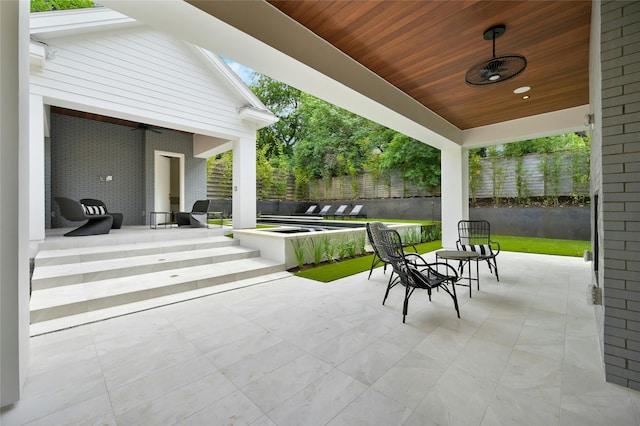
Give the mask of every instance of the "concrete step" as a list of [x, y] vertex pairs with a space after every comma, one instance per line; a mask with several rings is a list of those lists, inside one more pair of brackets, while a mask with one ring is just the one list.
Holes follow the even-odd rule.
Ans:
[[234, 239], [222, 236], [191, 238], [168, 240], [160, 242], [156, 241], [115, 244], [98, 246], [78, 247], [41, 250], [35, 255], [35, 266], [38, 267], [107, 260], [147, 255], [215, 248], [239, 245], [239, 241]]
[[204, 265], [211, 265], [217, 263], [250, 258], [259, 256], [259, 251], [235, 245], [231, 246], [205, 249], [174, 252], [165, 252], [156, 254], [77, 263], [36, 267], [33, 273], [31, 282], [33, 291], [95, 281], [176, 269]]
[[284, 265], [262, 258], [255, 257], [227, 261], [219, 263], [179, 268], [108, 279], [97, 280], [58, 287], [33, 290], [31, 298], [31, 320], [32, 324], [70, 316], [77, 316], [91, 312], [147, 300], [147, 307], [156, 297], [159, 301], [169, 295], [192, 292], [209, 287], [276, 273], [284, 274]]

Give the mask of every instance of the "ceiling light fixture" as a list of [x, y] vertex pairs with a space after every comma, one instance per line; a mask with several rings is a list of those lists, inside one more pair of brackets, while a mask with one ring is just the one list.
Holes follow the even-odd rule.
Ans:
[[513, 92], [516, 94], [520, 94], [528, 92], [530, 89], [531, 91], [531, 87], [527, 86], [517, 87]]
[[465, 77], [465, 82], [472, 86], [483, 86], [497, 83], [511, 79], [523, 72], [527, 65], [527, 61], [524, 56], [517, 54], [511, 54], [496, 56], [495, 51], [495, 40], [505, 33], [506, 29], [505, 25], [496, 25], [486, 30], [483, 35], [484, 40], [491, 40], [493, 44], [493, 57], [483, 61], [475, 65], [468, 70]]

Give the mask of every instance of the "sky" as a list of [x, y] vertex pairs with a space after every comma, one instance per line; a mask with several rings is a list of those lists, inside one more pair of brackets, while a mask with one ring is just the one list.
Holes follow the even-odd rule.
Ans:
[[250, 86], [252, 82], [253, 76], [254, 71], [253, 70], [226, 57], [221, 57], [229, 66], [242, 80], [247, 86]]

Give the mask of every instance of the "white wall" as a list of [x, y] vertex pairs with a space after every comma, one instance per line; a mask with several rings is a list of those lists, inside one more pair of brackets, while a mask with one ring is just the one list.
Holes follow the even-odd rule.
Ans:
[[0, 1], [0, 200], [0, 275], [0, 406], [5, 406], [17, 401], [20, 397], [28, 366], [29, 354], [29, 280], [28, 235], [29, 217], [22, 214], [29, 211], [29, 165], [28, 161], [29, 113], [28, 78], [29, 56], [29, 34], [28, 15], [29, 1]]
[[47, 41], [49, 51], [53, 53], [46, 61], [43, 69], [34, 69], [31, 74], [31, 93], [43, 96], [48, 104], [136, 121], [154, 125], [227, 139], [243, 137], [253, 130], [242, 122], [237, 109], [245, 105], [247, 100], [231, 90], [228, 82], [205, 65], [203, 57], [190, 46], [175, 39], [162, 32], [144, 27], [107, 31], [62, 37], [55, 37], [56, 33], [35, 34], [39, 40]]

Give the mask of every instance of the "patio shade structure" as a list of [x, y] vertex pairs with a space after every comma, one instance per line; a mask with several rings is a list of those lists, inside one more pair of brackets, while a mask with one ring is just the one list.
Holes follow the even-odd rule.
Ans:
[[[638, 193], [637, 148], [639, 118], [624, 111], [636, 94], [621, 95], [638, 85], [638, 55], [632, 50], [640, 14], [636, 2], [577, 1], [573, 2], [366, 2], [164, 1], [161, 7], [150, 7], [150, 3], [107, 0], [100, 3], [228, 58], [441, 149], [443, 177], [443, 243], [450, 246], [456, 239], [456, 222], [468, 216], [466, 149], [574, 131], [592, 132], [594, 221], [593, 282], [613, 304], [596, 307], [603, 347], [606, 379], [625, 386], [640, 388], [628, 363], [639, 357], [640, 351], [626, 349], [626, 343], [638, 340], [633, 329], [640, 317], [633, 309], [634, 289], [640, 286], [637, 237], [632, 230], [638, 228]], [[28, 208], [27, 195], [15, 189], [29, 171], [28, 156], [20, 155], [18, 147], [27, 145], [28, 111], [28, 89], [20, 84], [28, 67], [27, 52], [16, 48], [0, 50], [1, 60], [22, 65], [4, 69], [1, 80], [3, 111], [17, 111], [1, 118], [2, 156], [3, 208], [3, 220], [18, 223], [17, 229], [2, 230], [3, 327], [2, 336], [2, 404], [19, 395], [19, 385], [28, 357], [28, 343], [19, 333], [24, 324], [26, 274], [28, 255], [25, 249], [29, 227], [11, 207]], [[527, 70], [509, 83], [487, 87], [483, 94], [463, 83], [466, 69], [486, 56], [486, 51], [477, 49], [477, 38], [487, 27], [502, 23], [511, 29], [500, 52], [516, 51], [528, 58]], [[28, 32], [22, 31], [29, 8], [19, 2], [0, 2], [3, 42], [14, 47], [28, 40]], [[527, 100], [515, 92], [519, 85], [532, 87]]]

